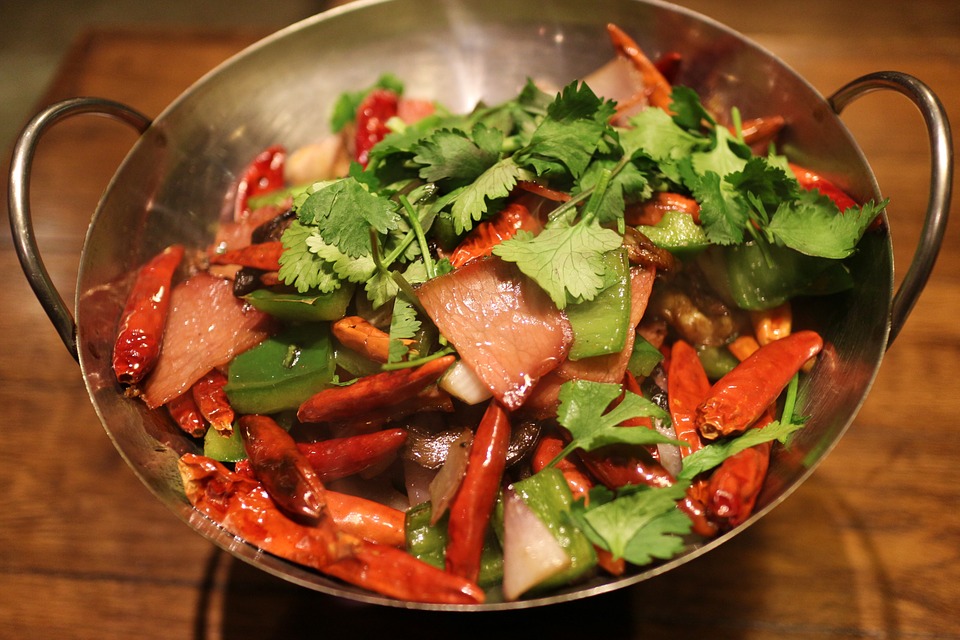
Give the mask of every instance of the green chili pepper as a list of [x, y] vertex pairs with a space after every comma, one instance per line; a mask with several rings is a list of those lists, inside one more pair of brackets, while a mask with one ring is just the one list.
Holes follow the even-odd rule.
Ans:
[[688, 213], [676, 211], [666, 211], [659, 222], [652, 226], [644, 225], [636, 227], [657, 246], [666, 249], [681, 258], [690, 257], [707, 248], [711, 244], [701, 226], [694, 221], [692, 216]]

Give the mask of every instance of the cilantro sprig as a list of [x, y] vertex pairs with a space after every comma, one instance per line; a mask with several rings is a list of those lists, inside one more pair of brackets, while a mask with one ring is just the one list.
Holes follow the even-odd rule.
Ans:
[[[560, 387], [557, 420], [571, 434], [572, 440], [549, 464], [553, 466], [576, 449], [591, 450], [611, 444], [647, 445], [664, 443], [686, 446], [682, 441], [669, 438], [655, 430], [644, 426], [620, 426], [626, 421], [643, 417], [669, 422], [670, 415], [647, 398], [623, 389], [622, 385], [575, 379], [566, 382]], [[611, 409], [611, 404], [619, 398], [619, 402]]]

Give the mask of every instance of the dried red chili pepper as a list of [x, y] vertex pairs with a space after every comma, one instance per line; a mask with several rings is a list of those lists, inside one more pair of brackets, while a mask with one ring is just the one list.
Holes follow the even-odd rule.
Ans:
[[672, 345], [670, 363], [667, 375], [669, 406], [672, 422], [677, 438], [687, 443], [689, 447], [680, 447], [681, 456], [685, 456], [698, 450], [703, 446], [696, 423], [697, 408], [706, 398], [711, 386], [706, 373], [695, 349], [684, 341], [679, 340]]
[[173, 244], [141, 267], [122, 313], [113, 354], [113, 368], [118, 381], [123, 384], [137, 384], [153, 369], [159, 355], [169, 307], [172, 278], [184, 255], [184, 246]]
[[369, 155], [370, 149], [383, 139], [389, 131], [387, 121], [398, 114], [399, 95], [395, 92], [385, 89], [374, 89], [364, 99], [358, 108], [356, 118], [355, 145], [354, 156], [357, 162], [365, 167], [369, 161]]
[[849, 208], [858, 206], [856, 202], [852, 198], [836, 185], [819, 174], [796, 164], [790, 163], [789, 166], [801, 186], [805, 189], [812, 190], [816, 190], [833, 201], [841, 212], [845, 211]]
[[223, 253], [211, 255], [210, 260], [211, 264], [230, 265], [236, 265], [260, 269], [264, 271], [278, 271], [280, 267], [279, 259], [283, 251], [282, 241], [270, 241], [262, 243], [253, 244], [237, 249], [227, 251]]
[[239, 221], [245, 218], [250, 214], [249, 201], [251, 197], [279, 189], [284, 186], [284, 167], [287, 155], [286, 149], [280, 145], [272, 145], [257, 155], [251, 163], [244, 170], [238, 183], [235, 196], [234, 213], [234, 220]]
[[318, 422], [351, 420], [360, 418], [363, 414], [402, 404], [415, 397], [418, 393], [437, 380], [455, 360], [455, 356], [449, 355], [428, 362], [414, 369], [402, 369], [384, 372], [364, 377], [349, 386], [333, 387], [321, 391], [302, 403], [298, 411], [298, 419], [302, 422]]
[[201, 414], [218, 432], [228, 434], [232, 432], [232, 427], [235, 415], [224, 388], [228, 381], [227, 377], [217, 369], [213, 369], [205, 375], [192, 386], [191, 391], [194, 400]]
[[185, 393], [167, 403], [167, 409], [171, 416], [177, 424], [184, 432], [193, 437], [202, 437], [205, 433], [208, 427], [207, 423], [204, 419], [191, 393]]
[[355, 474], [381, 463], [394, 454], [403, 446], [407, 439], [407, 430], [399, 428], [394, 428], [372, 433], [308, 443], [298, 443], [298, 448], [305, 456], [322, 481], [329, 481]]
[[450, 506], [448, 526], [448, 542], [446, 550], [446, 568], [448, 572], [474, 582], [478, 576], [482, 549], [489, 521], [499, 490], [505, 466], [511, 428], [507, 411], [494, 399], [488, 406], [477, 430], [472, 444], [466, 473]]
[[725, 375], [713, 385], [708, 396], [697, 409], [697, 425], [702, 436], [710, 440], [743, 431], [752, 425], [776, 399], [792, 378], [806, 362], [818, 354], [823, 346], [822, 338], [814, 331], [802, 330], [763, 346]]
[[238, 424], [251, 467], [258, 481], [264, 486], [275, 503], [296, 521], [308, 525], [318, 525], [325, 510], [325, 489], [304, 455], [299, 451], [293, 438], [270, 417], [259, 415], [243, 415]]

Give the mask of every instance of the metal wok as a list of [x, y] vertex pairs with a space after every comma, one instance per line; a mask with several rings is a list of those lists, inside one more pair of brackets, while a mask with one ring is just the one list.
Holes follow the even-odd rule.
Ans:
[[[93, 405], [121, 455], [152, 492], [193, 529], [240, 559], [293, 583], [357, 601], [423, 609], [505, 609], [530, 607], [587, 597], [647, 580], [716, 547], [768, 512], [804, 481], [852, 423], [871, 386], [885, 352], [905, 322], [932, 269], [946, 225], [952, 169], [949, 125], [937, 97], [916, 78], [885, 71], [855, 80], [826, 99], [769, 52], [708, 18], [662, 2], [635, 0], [392, 0], [357, 3], [298, 23], [254, 45], [201, 79], [152, 122], [130, 107], [104, 100], [81, 98], [53, 105], [36, 116], [18, 141], [10, 176], [10, 222], [24, 271], [69, 351], [77, 358]], [[201, 248], [209, 242], [227, 192], [248, 160], [268, 145], [280, 142], [291, 149], [311, 141], [325, 130], [329, 107], [340, 92], [367, 86], [385, 71], [393, 72], [417, 95], [438, 99], [454, 110], [468, 110], [479, 101], [495, 102], [513, 96], [529, 76], [561, 85], [589, 72], [612, 57], [604, 26], [610, 21], [622, 27], [652, 56], [676, 50], [685, 60], [678, 82], [696, 89], [714, 112], [722, 114], [737, 106], [745, 118], [779, 113], [788, 120], [779, 145], [792, 160], [821, 172], [860, 201], [882, 198], [866, 160], [837, 115], [849, 102], [873, 90], [888, 89], [902, 93], [917, 105], [927, 124], [932, 154], [930, 200], [920, 244], [899, 290], [895, 291], [891, 241], [887, 231], [867, 234], [849, 265], [857, 284], [852, 291], [805, 306], [804, 319], [829, 343], [829, 357], [801, 386], [802, 409], [811, 419], [788, 450], [777, 450], [755, 512], [747, 523], [670, 561], [640, 569], [619, 579], [598, 578], [553, 594], [517, 602], [455, 607], [399, 602], [356, 589], [257, 550], [192, 509], [184, 497], [176, 465], [179, 455], [199, 448], [161, 411], [149, 412], [142, 403], [124, 397], [111, 372], [110, 353], [131, 270], [174, 241]], [[74, 317], [47, 277], [33, 237], [28, 200], [30, 165], [36, 143], [50, 124], [79, 113], [98, 113], [121, 119], [143, 133], [115, 175], [93, 217], [81, 256]]]

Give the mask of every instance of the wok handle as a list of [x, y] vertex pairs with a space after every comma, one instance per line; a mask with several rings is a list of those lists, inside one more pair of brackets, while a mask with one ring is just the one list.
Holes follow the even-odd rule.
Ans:
[[34, 154], [41, 137], [50, 126], [66, 118], [87, 113], [109, 117], [127, 123], [142, 134], [152, 123], [147, 117], [121, 103], [98, 98], [81, 97], [69, 99], [53, 104], [34, 116], [21, 133], [14, 148], [9, 175], [8, 204], [10, 222], [14, 243], [22, 269], [34, 292], [73, 358], [79, 360], [76, 338], [76, 325], [73, 315], [54, 285], [41, 259], [33, 228], [29, 200], [30, 173]]
[[838, 115], [851, 102], [868, 93], [879, 90], [893, 90], [906, 96], [918, 107], [925, 121], [930, 145], [931, 165], [928, 205], [919, 243], [907, 272], [893, 299], [887, 348], [892, 344], [913, 308], [931, 273], [941, 246], [947, 223], [951, 198], [953, 167], [953, 153], [951, 132], [945, 109], [931, 89], [913, 76], [901, 72], [884, 71], [866, 75], [852, 81], [834, 93], [827, 101]]

